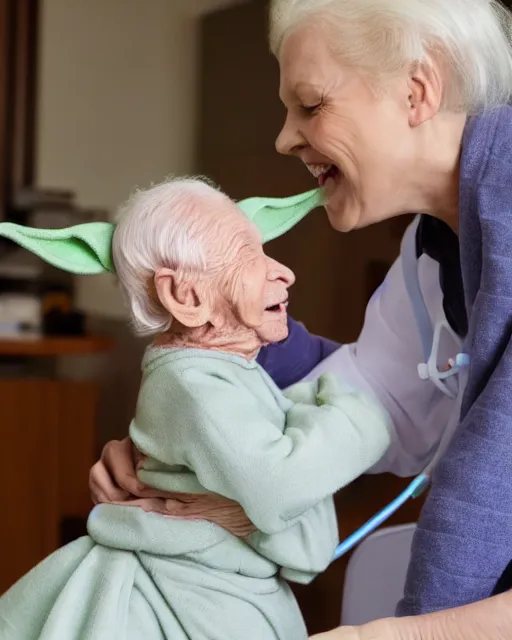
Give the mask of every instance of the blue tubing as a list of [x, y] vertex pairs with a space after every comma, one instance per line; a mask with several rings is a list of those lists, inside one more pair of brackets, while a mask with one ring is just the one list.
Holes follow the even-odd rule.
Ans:
[[336, 549], [333, 557], [333, 561], [338, 559], [344, 555], [383, 523], [405, 503], [409, 498], [419, 496], [429, 483], [429, 477], [422, 473], [415, 478], [402, 493], [398, 495], [395, 499], [369, 520], [365, 524], [339, 544]]

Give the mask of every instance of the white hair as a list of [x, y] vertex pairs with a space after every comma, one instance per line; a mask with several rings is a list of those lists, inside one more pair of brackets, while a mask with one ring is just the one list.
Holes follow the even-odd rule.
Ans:
[[145, 190], [137, 190], [120, 210], [112, 244], [113, 258], [116, 271], [122, 289], [129, 306], [135, 331], [143, 336], [165, 332], [171, 325], [173, 318], [161, 304], [156, 293], [154, 282], [155, 273], [159, 268], [166, 267], [183, 271], [199, 271], [205, 269], [207, 259], [205, 238], [208, 225], [200, 224], [201, 216], [190, 214], [207, 209], [201, 207], [202, 202], [211, 202], [212, 197], [227, 197], [205, 179], [184, 178], [178, 179], [171, 178], [162, 183]]
[[444, 109], [473, 113], [507, 104], [512, 96], [512, 82], [511, 13], [497, 0], [272, 0], [270, 11], [270, 47], [277, 56], [284, 40], [295, 29], [304, 25], [306, 20], [320, 21], [335, 36], [329, 41], [347, 63], [377, 79], [381, 76], [398, 72], [412, 63], [426, 63], [435, 58], [448, 73], [443, 104]]

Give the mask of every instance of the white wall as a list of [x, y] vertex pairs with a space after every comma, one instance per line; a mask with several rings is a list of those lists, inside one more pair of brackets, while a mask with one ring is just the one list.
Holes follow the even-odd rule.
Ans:
[[[196, 99], [198, 31], [197, 20], [184, 11], [180, 1], [166, 0], [42, 0], [41, 15], [38, 134], [36, 166], [39, 185], [70, 188], [76, 191], [79, 203], [86, 206], [105, 207], [113, 213], [136, 185], [147, 185], [172, 173], [187, 173], [193, 170]], [[124, 311], [119, 295], [110, 276], [77, 279], [78, 306], [86, 311], [113, 317], [124, 317]]]

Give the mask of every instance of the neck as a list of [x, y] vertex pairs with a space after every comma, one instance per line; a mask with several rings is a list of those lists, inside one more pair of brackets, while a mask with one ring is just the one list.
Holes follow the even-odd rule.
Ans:
[[173, 325], [170, 330], [155, 340], [154, 345], [178, 348], [201, 349], [225, 352], [240, 356], [248, 360], [254, 359], [262, 345], [261, 341], [253, 330], [239, 327], [235, 329], [226, 327], [217, 328], [211, 325], [195, 328]]
[[417, 203], [413, 210], [433, 216], [443, 221], [450, 226], [453, 231], [458, 234], [459, 218], [459, 180], [462, 139], [466, 122], [466, 114], [438, 114], [437, 118], [431, 124], [430, 131], [426, 133], [423, 149], [422, 158], [415, 170], [416, 181], [415, 190]]

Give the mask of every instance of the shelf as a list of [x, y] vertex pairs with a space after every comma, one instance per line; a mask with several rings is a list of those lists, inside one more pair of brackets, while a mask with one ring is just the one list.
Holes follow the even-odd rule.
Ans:
[[56, 337], [24, 336], [22, 337], [0, 337], [0, 356], [20, 356], [51, 357], [77, 355], [84, 355], [95, 354], [108, 351], [113, 348], [114, 342], [107, 338], [100, 336], [66, 337]]

